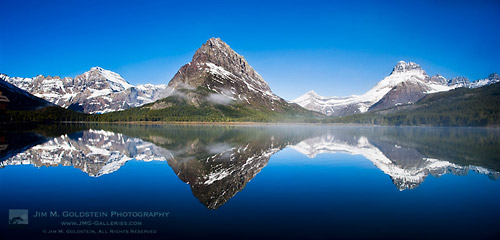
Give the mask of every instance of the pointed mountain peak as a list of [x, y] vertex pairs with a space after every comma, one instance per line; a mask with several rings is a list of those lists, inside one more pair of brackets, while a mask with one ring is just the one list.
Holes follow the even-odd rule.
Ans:
[[244, 58], [236, 53], [235, 51], [231, 49], [229, 45], [224, 42], [219, 38], [211, 38], [205, 42], [195, 53], [193, 57], [192, 62], [210, 62], [215, 64], [221, 66], [224, 59], [222, 58], [229, 58], [233, 57]]
[[219, 38], [218, 38], [213, 37], [208, 40], [207, 41], [204, 45], [206, 45], [210, 47], [217, 47], [219, 48], [223, 47], [227, 47], [225, 46], [229, 47], [229, 45], [228, 45]]
[[310, 91], [305, 94], [309, 95], [314, 96], [319, 96], [319, 94], [313, 90]]
[[200, 71], [209, 73], [225, 77], [232, 77], [253, 85], [253, 88], [258, 88], [264, 91], [270, 91], [268, 84], [264, 80], [248, 63], [243, 56], [240, 55], [230, 48], [231, 47], [219, 38], [210, 38], [196, 51], [191, 62], [181, 68], [180, 72], [183, 72], [193, 77], [180, 76], [174, 77], [173, 82], [168, 84], [172, 87], [178, 86], [180, 80], [185, 84], [197, 87], [202, 81], [197, 82], [192, 80], [199, 77]]
[[392, 73], [391, 74], [399, 73], [414, 72], [424, 72], [422, 68], [417, 64], [413, 62], [411, 62], [399, 61], [393, 69]]

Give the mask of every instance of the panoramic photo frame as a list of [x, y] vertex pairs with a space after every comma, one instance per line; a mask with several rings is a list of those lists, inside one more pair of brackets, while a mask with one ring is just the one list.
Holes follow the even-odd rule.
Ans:
[[334, 239], [499, 239], [500, 155], [500, 89], [499, 0], [467, 1], [249, 1], [59, 1], [3, 0], [0, 45], [0, 180], [1, 184], [0, 235], [1, 240], [38, 239]]

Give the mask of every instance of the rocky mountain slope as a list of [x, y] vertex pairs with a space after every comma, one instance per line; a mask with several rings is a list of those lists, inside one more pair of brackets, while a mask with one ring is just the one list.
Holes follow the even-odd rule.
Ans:
[[500, 81], [498, 74], [491, 74], [488, 78], [479, 80], [470, 83], [467, 78], [459, 77], [453, 78], [448, 80], [439, 74], [429, 77], [423, 69], [417, 63], [400, 61], [396, 65], [393, 69], [390, 75], [382, 80], [366, 93], [362, 95], [356, 95], [345, 97], [323, 97], [312, 91], [309, 92], [298, 98], [291, 101], [296, 103], [309, 110], [320, 112], [329, 116], [343, 116], [366, 112], [372, 110], [378, 110], [392, 107], [400, 105], [412, 104], [419, 100], [427, 94], [431, 93], [447, 91], [459, 87], [475, 88], [495, 83]]
[[18, 87], [38, 97], [46, 100], [62, 107], [87, 113], [102, 113], [126, 109], [143, 105], [154, 101], [163, 97], [168, 90], [166, 85], [153, 85], [149, 84], [134, 86], [125, 81], [120, 75], [111, 71], [98, 67], [93, 67], [88, 71], [73, 78], [67, 77], [63, 78], [59, 77], [44, 76], [40, 75], [33, 78], [10, 77], [4, 74], [0, 74], [0, 79]]

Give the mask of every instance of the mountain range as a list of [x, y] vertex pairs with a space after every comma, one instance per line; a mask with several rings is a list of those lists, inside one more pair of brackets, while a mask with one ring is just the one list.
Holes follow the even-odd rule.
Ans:
[[321, 96], [315, 92], [311, 91], [291, 101], [309, 110], [320, 112], [328, 116], [343, 116], [390, 108], [394, 106], [412, 104], [423, 98], [425, 96], [432, 93], [448, 91], [459, 87], [476, 88], [500, 82], [500, 76], [495, 73], [490, 74], [487, 78], [478, 80], [471, 82], [466, 78], [462, 77], [456, 77], [449, 80], [438, 74], [429, 77], [423, 69], [416, 63], [400, 61], [396, 65], [393, 69], [390, 75], [379, 82], [371, 89], [367, 92], [361, 95], [355, 95], [344, 97], [325, 97]]
[[0, 79], [17, 87], [33, 95], [65, 108], [92, 114], [119, 111], [148, 104], [167, 97], [175, 98], [175, 102], [158, 102], [147, 109], [158, 110], [168, 108], [181, 102], [198, 108], [205, 103], [220, 105], [235, 105], [254, 108], [267, 111], [285, 112], [289, 110], [303, 112], [307, 112], [294, 103], [290, 103], [273, 93], [268, 84], [248, 63], [245, 58], [234, 51], [224, 42], [217, 38], [211, 38], [196, 51], [191, 62], [181, 67], [172, 79], [167, 85], [158, 85], [148, 84], [133, 86], [116, 73], [99, 67], [94, 67], [84, 73], [73, 78], [67, 77], [63, 78], [39, 75], [33, 78], [10, 77], [5, 74], [0, 74]]
[[[385, 77], [366, 93], [344, 97], [323, 97], [312, 91], [291, 101], [287, 101], [272, 92], [268, 84], [250, 65], [243, 57], [230, 48], [230, 46], [218, 38], [211, 38], [196, 51], [191, 61], [180, 68], [167, 85], [144, 84], [135, 86], [130, 84], [117, 73], [98, 67], [94, 67], [84, 73], [73, 78], [67, 77], [37, 76], [33, 78], [10, 77], [5, 74], [0, 74], [0, 86], [15, 100], [10, 104], [11, 110], [27, 110], [38, 109], [45, 106], [56, 106], [90, 114], [100, 114], [104, 116], [90, 117], [90, 121], [288, 121], [298, 121], [327, 116], [340, 117], [410, 105], [429, 95], [458, 88], [467, 88], [474, 89], [500, 82], [500, 76], [494, 72], [486, 78], [470, 82], [467, 78], [459, 77], [447, 79], [438, 74], [430, 77], [417, 63], [400, 61], [395, 66], [389, 76]], [[33, 100], [20, 104], [15, 95], [19, 95]], [[86, 120], [82, 115], [75, 115], [78, 121]], [[26, 115], [18, 114], [20, 119], [27, 119]], [[51, 114], [56, 117], [68, 113]], [[38, 115], [36, 119], [44, 118]]]
[[149, 84], [133, 86], [126, 81], [118, 74], [108, 70], [98, 67], [93, 67], [88, 71], [73, 78], [69, 77], [62, 78], [58, 76], [54, 77], [41, 75], [31, 78], [10, 77], [5, 74], [0, 74], [0, 79], [17, 87], [35, 96], [46, 100], [61, 107], [83, 112], [88, 113], [102, 113], [127, 109], [149, 103], [161, 98], [166, 91], [167, 85], [155, 85]]

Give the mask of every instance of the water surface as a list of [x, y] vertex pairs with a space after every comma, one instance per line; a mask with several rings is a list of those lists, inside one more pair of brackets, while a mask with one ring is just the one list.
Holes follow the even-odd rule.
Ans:
[[[28, 237], [39, 239], [192, 239], [200, 238], [241, 239], [269, 238], [286, 239], [400, 239], [469, 238], [494, 239], [500, 237], [499, 203], [500, 189], [500, 131], [493, 129], [461, 128], [427, 128], [309, 126], [302, 125], [282, 126], [258, 126], [82, 125], [62, 125], [58, 126], [41, 126], [26, 130], [4, 130], [0, 132], [0, 180], [2, 184], [0, 218], [6, 219], [0, 228], [1, 239], [21, 239]], [[9, 224], [13, 216], [28, 209], [28, 225], [20, 222]], [[161, 216], [111, 216], [111, 212], [133, 214], [156, 213]]]

